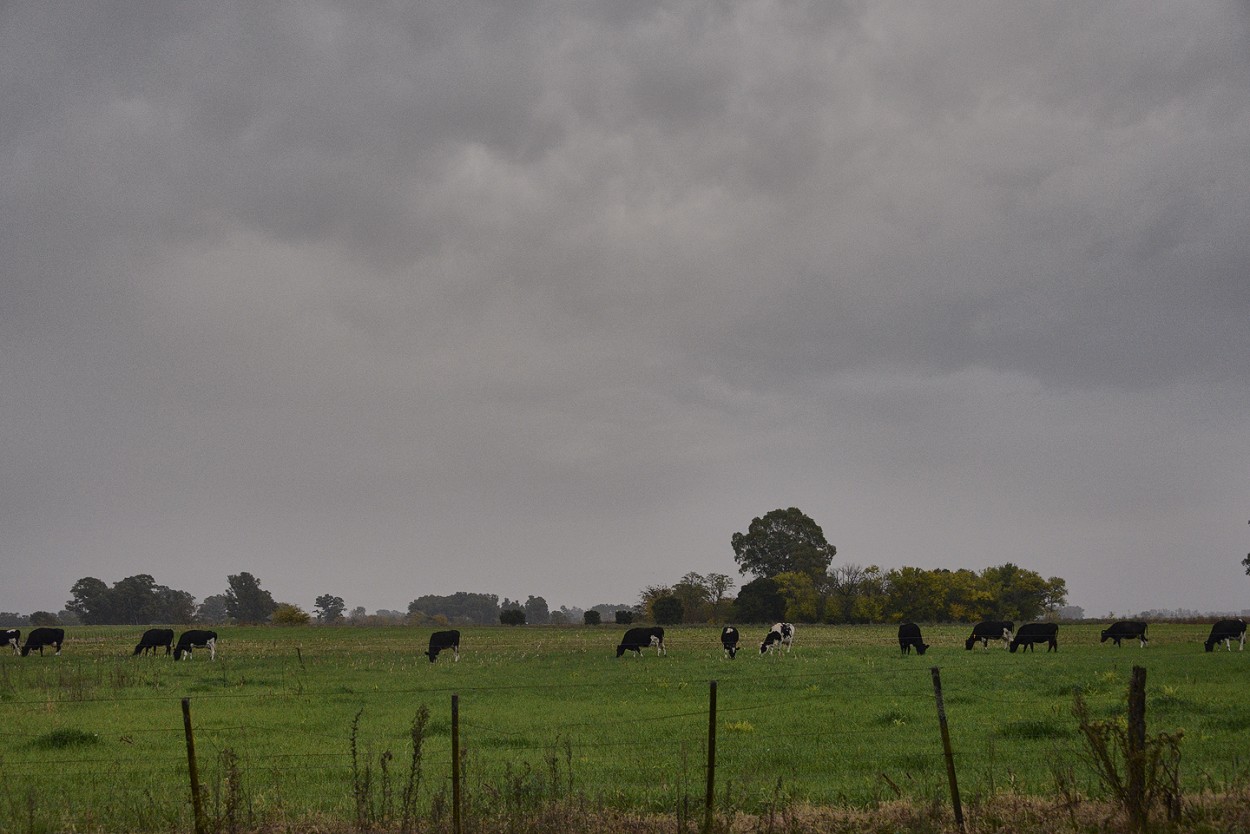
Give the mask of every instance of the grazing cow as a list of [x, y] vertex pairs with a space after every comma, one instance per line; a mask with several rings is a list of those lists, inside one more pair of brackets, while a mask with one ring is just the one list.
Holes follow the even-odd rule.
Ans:
[[188, 630], [181, 633], [173, 650], [173, 657], [176, 662], [185, 654], [190, 659], [193, 655], [192, 648], [208, 648], [210, 652], [210, 659], [215, 660], [215, 646], [217, 639], [217, 632], [205, 630]]
[[15, 655], [19, 653], [21, 633], [19, 629], [7, 629], [0, 632], [0, 646], [9, 645], [11, 646]]
[[1147, 623], [1139, 621], [1120, 621], [1113, 624], [1108, 628], [1101, 631], [1101, 642], [1105, 643], [1108, 639], [1112, 640], [1117, 647], [1121, 646], [1122, 639], [1138, 638], [1140, 642], [1140, 646], [1144, 648], [1149, 643], [1146, 635]]
[[983, 649], [988, 649], [989, 640], [1002, 640], [1005, 649], [1013, 638], [1014, 623], [1010, 621], [982, 621], [974, 626], [972, 633], [965, 642], [965, 649], [970, 651], [979, 639], [983, 645]]
[[725, 652], [731, 660], [736, 656], [739, 639], [739, 633], [735, 627], [727, 626], [723, 628], [721, 635], [721, 641]]
[[134, 649], [133, 657], [150, 651], [154, 656], [157, 648], [164, 647], [168, 656], [171, 652], [174, 639], [174, 629], [153, 628], [144, 632], [139, 643]]
[[43, 655], [43, 646], [54, 646], [56, 650], [55, 654], [59, 656], [64, 639], [64, 632], [63, 628], [40, 627], [31, 631], [20, 651], [21, 656], [26, 657], [32, 649], [38, 649], [41, 656]]
[[454, 654], [454, 663], [459, 661], [459, 652], [460, 632], [456, 630], [435, 631], [430, 637], [428, 649], [426, 655], [432, 664], [440, 652], [450, 648]]
[[1035, 651], [1035, 644], [1043, 642], [1048, 644], [1047, 652], [1057, 651], [1057, 633], [1058, 627], [1056, 623], [1028, 623], [1021, 626], [1015, 635], [1009, 646], [1010, 652], [1015, 653], [1018, 647], [1024, 645], [1028, 651]]
[[656, 648], [657, 656], [667, 654], [663, 643], [664, 629], [658, 626], [651, 627], [636, 627], [627, 630], [618, 645], [616, 651], [616, 657], [620, 657], [627, 651], [634, 651], [637, 657], [641, 657], [643, 649], [652, 646]]
[[898, 632], [898, 638], [901, 651], [904, 655], [909, 654], [914, 646], [918, 655], [923, 656], [930, 645], [923, 643], [919, 626], [911, 622], [900, 624]]
[[1212, 652], [1217, 643], [1224, 642], [1227, 651], [1231, 651], [1231, 640], [1239, 640], [1239, 651], [1244, 650], [1246, 630], [1246, 623], [1242, 618], [1227, 620], [1222, 620], [1213, 624], [1210, 634], [1204, 644], [1205, 651]]
[[792, 645], [795, 632], [794, 626], [790, 623], [779, 622], [773, 625], [760, 646], [760, 655], [779, 649], [783, 646], [788, 654]]

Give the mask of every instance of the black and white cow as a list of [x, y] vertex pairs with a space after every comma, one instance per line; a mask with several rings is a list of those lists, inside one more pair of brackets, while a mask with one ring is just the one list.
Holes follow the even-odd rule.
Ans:
[[795, 631], [794, 626], [790, 623], [780, 622], [773, 625], [760, 646], [760, 655], [777, 650], [784, 646], [786, 652], [789, 653], [793, 642]]
[[64, 632], [63, 628], [41, 627], [31, 631], [20, 651], [21, 656], [26, 657], [33, 649], [38, 649], [41, 656], [43, 655], [43, 646], [54, 646], [56, 655], [60, 655], [62, 645], [64, 641]]
[[737, 629], [731, 626], [725, 626], [722, 631], [721, 636], [721, 642], [725, 652], [730, 659], [733, 659], [736, 655], [740, 635]]
[[1213, 624], [1210, 634], [1204, 644], [1205, 651], [1212, 652], [1217, 643], [1224, 642], [1227, 651], [1231, 651], [1231, 640], [1239, 640], [1239, 651], [1244, 650], [1246, 635], [1246, 624], [1243, 619], [1239, 619], [1222, 620]]
[[208, 648], [210, 652], [210, 659], [215, 660], [215, 645], [217, 641], [217, 632], [204, 630], [187, 630], [180, 635], [173, 650], [173, 657], [176, 662], [185, 654], [190, 659], [193, 655], [193, 648]]
[[174, 629], [153, 628], [144, 632], [139, 643], [135, 648], [132, 657], [151, 651], [154, 656], [158, 647], [165, 647], [166, 655], [170, 655], [174, 639]]
[[431, 663], [435, 662], [439, 653], [444, 650], [451, 649], [454, 654], [454, 662], [458, 662], [459, 654], [460, 632], [454, 629], [434, 632], [430, 637], [428, 649], [426, 655]]
[[1005, 649], [1013, 638], [1014, 623], [1010, 621], [982, 621], [975, 625], [971, 635], [965, 641], [965, 649], [970, 651], [978, 640], [982, 642], [984, 649], [988, 649], [989, 640], [1002, 640]]
[[910, 654], [912, 648], [915, 648], [918, 655], [924, 655], [930, 645], [923, 643], [920, 628], [916, 623], [908, 622], [900, 625], [898, 631], [898, 639], [901, 651], [905, 655]]
[[616, 651], [616, 657], [620, 657], [627, 651], [634, 651], [637, 657], [641, 657], [643, 649], [652, 646], [656, 648], [657, 656], [667, 654], [663, 643], [664, 635], [664, 628], [657, 626], [651, 627], [636, 627], [627, 630], [618, 645]]
[[12, 647], [14, 655], [18, 654], [20, 648], [21, 632], [19, 629], [7, 629], [0, 632], [0, 646], [8, 645]]
[[1009, 646], [1010, 652], [1015, 653], [1020, 646], [1024, 646], [1028, 651], [1035, 651], [1035, 644], [1044, 642], [1048, 644], [1047, 652], [1058, 651], [1057, 636], [1058, 625], [1054, 623], [1026, 623], [1019, 628]]
[[1101, 642], [1105, 643], [1110, 638], [1118, 648], [1123, 639], [1137, 638], [1140, 642], [1140, 646], [1144, 648], [1149, 643], [1146, 635], [1147, 623], [1140, 621], [1120, 621], [1113, 624], [1108, 628], [1101, 631]]

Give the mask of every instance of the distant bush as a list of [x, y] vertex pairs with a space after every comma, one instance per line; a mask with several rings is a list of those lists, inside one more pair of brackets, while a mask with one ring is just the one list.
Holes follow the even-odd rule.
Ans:
[[599, 612], [594, 610], [588, 610], [583, 613], [584, 625], [593, 626], [597, 626], [601, 624], [601, 616]]
[[508, 609], [500, 612], [499, 617], [500, 623], [504, 625], [518, 626], [526, 624], [526, 612], [521, 609]]

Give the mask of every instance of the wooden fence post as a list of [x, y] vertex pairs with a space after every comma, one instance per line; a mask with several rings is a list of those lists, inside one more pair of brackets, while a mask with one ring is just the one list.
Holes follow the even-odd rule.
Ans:
[[711, 680], [709, 690], [709, 712], [705, 808], [703, 834], [710, 834], [713, 820], [715, 777], [716, 747], [717, 681]]
[[1128, 695], [1127, 757], [1128, 783], [1127, 801], [1130, 826], [1133, 831], [1145, 832], [1147, 827], [1147, 816], [1145, 774], [1145, 716], [1146, 704], [1145, 689], [1146, 671], [1144, 667], [1133, 666]]
[[181, 698], [181, 705], [183, 716], [188, 762], [190, 783], [194, 820], [194, 829], [197, 834], [205, 834], [207, 827], [203, 808], [190, 712], [190, 705], [189, 698]]
[[461, 834], [461, 795], [460, 772], [459, 705], [459, 694], [451, 694], [451, 747], [452, 769], [452, 796], [453, 834]]
[[958, 829], [962, 833], [965, 829], [963, 814], [957, 783], [956, 774], [941, 686], [939, 667], [932, 667], [931, 671], [941, 736], [954, 815]]

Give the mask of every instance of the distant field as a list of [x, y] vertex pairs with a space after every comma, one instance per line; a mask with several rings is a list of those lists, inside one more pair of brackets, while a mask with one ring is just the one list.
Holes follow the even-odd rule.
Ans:
[[928, 626], [928, 655], [900, 657], [892, 626], [799, 626], [792, 655], [764, 658], [752, 654], [765, 629], [744, 626], [745, 649], [734, 662], [723, 659], [715, 626], [668, 629], [668, 656], [613, 657], [621, 626], [463, 628], [462, 660], [445, 655], [432, 665], [422, 654], [431, 628], [221, 628], [217, 661], [198, 651], [190, 662], [130, 655], [142, 628], [69, 628], [61, 657], [0, 657], [0, 697], [7, 719], [0, 730], [0, 830], [191, 830], [187, 764], [180, 699], [189, 696], [202, 781], [210, 790], [213, 814], [244, 814], [250, 819], [354, 818], [363, 791], [370, 802], [396, 804], [411, 759], [409, 728], [421, 704], [431, 711], [422, 764], [422, 807], [437, 806], [450, 781], [451, 694], [458, 693], [467, 802], [486, 805], [564, 791], [619, 808], [671, 812], [681, 801], [703, 801], [710, 680], [718, 681], [717, 796], [726, 806], [752, 811], [797, 799], [819, 805], [866, 805], [886, 799], [946, 800], [947, 788], [930, 669], [940, 669], [961, 791], [969, 801], [1001, 791], [1050, 795], [1062, 770], [1092, 793], [1097, 783], [1080, 761], [1071, 703], [1078, 690], [1099, 716], [1122, 715], [1131, 666], [1147, 668], [1147, 732], [1184, 730], [1182, 775], [1188, 792], [1244, 785], [1247, 776], [1246, 733], [1250, 726], [1250, 653], [1203, 652], [1207, 625], [1153, 624], [1150, 647], [1100, 645], [1097, 625], [1062, 625], [1058, 654], [963, 650], [966, 626]]

